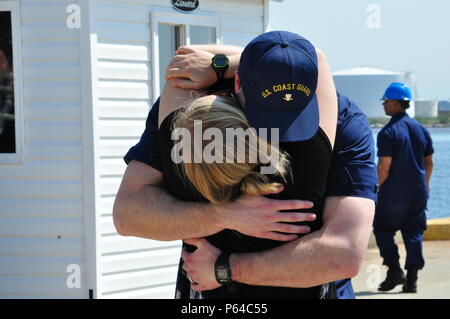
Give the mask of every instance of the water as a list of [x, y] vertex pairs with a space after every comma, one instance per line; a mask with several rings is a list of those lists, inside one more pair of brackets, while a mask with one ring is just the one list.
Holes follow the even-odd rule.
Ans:
[[[427, 215], [428, 219], [433, 219], [437, 218], [450, 217], [450, 128], [430, 128], [429, 131], [433, 141], [433, 145], [435, 153], [433, 154], [434, 166], [430, 187], [430, 197], [428, 203], [428, 210]], [[373, 132], [375, 140], [377, 135], [380, 130], [375, 128]]]

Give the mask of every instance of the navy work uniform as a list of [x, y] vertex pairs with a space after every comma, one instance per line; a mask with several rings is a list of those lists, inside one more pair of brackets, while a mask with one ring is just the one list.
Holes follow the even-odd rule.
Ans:
[[398, 248], [395, 243], [394, 236], [397, 230], [401, 230], [407, 254], [405, 269], [422, 269], [425, 263], [422, 252], [422, 246], [423, 232], [426, 228], [426, 213], [428, 193], [424, 158], [434, 153], [431, 139], [428, 130], [415, 120], [409, 117], [407, 113], [402, 112], [393, 116], [388, 124], [379, 132], [377, 140], [378, 152], [378, 157], [392, 157], [392, 162], [387, 180], [380, 187], [374, 223], [374, 232], [384, 265], [391, 265], [397, 263], [399, 259]]
[[[374, 159], [374, 145], [373, 136], [366, 117], [356, 104], [346, 97], [338, 94], [338, 102], [339, 110], [335, 143], [327, 187], [327, 196], [347, 196], [367, 198], [376, 201], [377, 175]], [[148, 116], [145, 130], [139, 142], [128, 151], [124, 158], [126, 164], [135, 159], [161, 171], [161, 167], [158, 150], [158, 138], [157, 140], [159, 99], [151, 109]], [[350, 278], [336, 281], [337, 297], [341, 299], [350, 299], [355, 298]]]

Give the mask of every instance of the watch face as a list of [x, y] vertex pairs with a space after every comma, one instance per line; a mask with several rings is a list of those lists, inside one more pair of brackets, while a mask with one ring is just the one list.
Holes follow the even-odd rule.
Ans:
[[227, 279], [228, 277], [228, 271], [225, 269], [217, 269], [217, 274], [219, 278]]
[[228, 58], [224, 55], [217, 55], [219, 56], [215, 56], [214, 61], [214, 67], [219, 68], [223, 68], [227, 66], [228, 66]]

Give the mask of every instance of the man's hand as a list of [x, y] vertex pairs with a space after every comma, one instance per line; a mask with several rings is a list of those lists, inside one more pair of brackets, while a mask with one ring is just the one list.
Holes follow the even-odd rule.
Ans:
[[173, 79], [172, 84], [178, 87], [186, 89], [203, 89], [212, 85], [217, 81], [217, 75], [211, 66], [213, 54], [208, 52], [195, 49], [187, 46], [183, 46], [178, 49], [175, 56], [172, 59], [166, 71], [166, 80]]
[[389, 175], [390, 169], [392, 162], [392, 157], [379, 157], [378, 166], [377, 164], [378, 180], [378, 184], [380, 188], [382, 185], [387, 179]]
[[255, 237], [275, 240], [280, 241], [290, 241], [299, 238], [294, 234], [305, 233], [309, 233], [310, 229], [308, 226], [302, 226], [284, 223], [286, 222], [296, 222], [313, 221], [317, 218], [314, 213], [286, 212], [280, 212], [280, 210], [288, 210], [307, 209], [313, 207], [312, 202], [297, 200], [280, 200], [270, 199], [264, 196], [242, 195], [237, 200], [221, 205], [215, 205], [213, 207], [218, 217], [224, 223], [218, 226], [225, 228], [236, 230], [243, 234]]
[[186, 275], [191, 282], [191, 288], [195, 291], [200, 291], [216, 289], [221, 286], [216, 280], [214, 270], [214, 265], [221, 252], [221, 251], [204, 239], [184, 239], [183, 241], [187, 244], [198, 247], [194, 252], [190, 253], [185, 249], [183, 249], [181, 256], [184, 262], [182, 268], [185, 271]]

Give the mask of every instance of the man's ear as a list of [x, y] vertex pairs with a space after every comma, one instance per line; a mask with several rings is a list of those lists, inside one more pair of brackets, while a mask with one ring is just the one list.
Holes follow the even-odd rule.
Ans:
[[245, 97], [240, 83], [240, 79], [237, 70], [235, 73], [235, 82], [234, 80], [235, 86], [235, 92], [238, 97], [240, 103], [243, 108], [245, 108]]
[[237, 71], [235, 71], [234, 84], [235, 87], [234, 87], [236, 95], [237, 93], [238, 95], [241, 90], [241, 88], [239, 76]]

